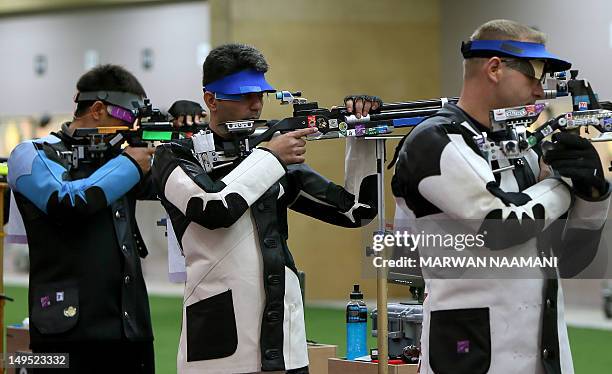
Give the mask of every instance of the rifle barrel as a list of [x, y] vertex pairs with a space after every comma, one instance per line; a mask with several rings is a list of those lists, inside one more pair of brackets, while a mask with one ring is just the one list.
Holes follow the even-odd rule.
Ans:
[[385, 112], [378, 114], [374, 114], [370, 115], [370, 121], [377, 121], [395, 119], [407, 118], [422, 117], [426, 117], [434, 114], [440, 110], [440, 108], [432, 108], [430, 109], [407, 110], [385, 113]]
[[446, 102], [456, 103], [459, 99], [458, 97], [454, 97], [450, 98], [431, 99], [425, 100], [419, 100], [407, 102], [385, 103], [381, 106], [381, 111], [395, 110], [408, 109], [424, 109], [432, 107], [441, 108], [443, 101]]

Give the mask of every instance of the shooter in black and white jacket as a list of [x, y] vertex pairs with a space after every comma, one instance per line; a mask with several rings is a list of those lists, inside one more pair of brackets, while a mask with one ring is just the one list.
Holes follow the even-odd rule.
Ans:
[[[545, 51], [543, 34], [513, 21], [495, 20], [482, 25], [462, 49], [465, 58], [463, 91], [457, 105], [449, 104], [414, 129], [401, 146], [392, 185], [397, 204], [396, 216], [401, 225], [411, 221], [417, 227], [428, 224], [439, 229], [462, 225], [487, 236], [485, 252], [509, 256], [539, 256], [553, 249], [559, 258], [559, 270], [569, 277], [584, 269], [595, 257], [610, 201], [610, 184], [604, 179], [602, 167], [597, 153], [589, 141], [572, 134], [553, 134], [554, 147], [541, 158], [533, 149], [520, 159], [488, 162], [475, 140], [487, 133], [495, 140], [490, 128], [489, 113], [492, 109], [531, 104], [543, 97], [542, 79], [544, 72], [567, 70], [570, 65]], [[555, 268], [552, 276], [526, 277], [510, 273], [503, 279], [482, 279], [470, 270], [445, 279], [440, 269], [423, 267], [426, 291], [422, 337], [421, 374], [499, 374], [512, 373], [533, 374], [574, 373], [564, 316], [562, 294]], [[420, 256], [438, 256], [439, 248], [420, 247]], [[573, 183], [571, 188], [559, 178], [551, 178], [549, 166]], [[514, 169], [496, 173], [492, 170], [513, 165]], [[466, 250], [453, 255], [462, 256], [470, 251]]]
[[[303, 129], [275, 137], [264, 147], [255, 148], [248, 157], [229, 166], [206, 172], [194, 156], [192, 139], [164, 144], [158, 148], [152, 170], [163, 203], [168, 213], [185, 258], [187, 274], [184, 298], [183, 321], [177, 363], [179, 373], [247, 373], [265, 371], [307, 372], [308, 362], [302, 302], [296, 266], [288, 247], [287, 207], [332, 224], [348, 227], [360, 227], [376, 216], [376, 173], [373, 143], [358, 139], [347, 140], [345, 188], [334, 184], [304, 164], [305, 141], [301, 137], [314, 133], [316, 129]], [[230, 44], [213, 49], [203, 64], [204, 100], [210, 111], [210, 125], [217, 146], [231, 138], [218, 124], [225, 121], [258, 118], [262, 109], [264, 92], [275, 91], [263, 77], [268, 67], [263, 55], [255, 49], [246, 45]], [[347, 101], [347, 107], [362, 115], [380, 106], [381, 101], [359, 98]]]

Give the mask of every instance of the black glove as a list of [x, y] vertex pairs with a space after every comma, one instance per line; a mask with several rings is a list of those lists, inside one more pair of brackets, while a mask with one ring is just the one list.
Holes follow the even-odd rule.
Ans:
[[[355, 113], [359, 112], [366, 116], [366, 113], [363, 113], [359, 110], [364, 108], [366, 102], [370, 102], [370, 105], [368, 107], [368, 112], [372, 112], [374, 113], [379, 112], [384, 102], [377, 96], [365, 95], [349, 95], [344, 98], [344, 103], [348, 110], [347, 102], [351, 101], [353, 102], [349, 104], [352, 108], [351, 113]], [[361, 106], [360, 107], [356, 106], [358, 101], [362, 101]], [[376, 105], [373, 104], [376, 103]]]
[[199, 103], [187, 100], [181, 100], [174, 102], [168, 111], [176, 120], [180, 116], [192, 116], [192, 118], [195, 118], [195, 115], [205, 117], [205, 112], [203, 108]]
[[571, 178], [574, 188], [579, 196], [589, 198], [594, 198], [592, 188], [595, 188], [602, 197], [608, 191], [608, 183], [604, 177], [602, 165], [598, 154], [590, 141], [577, 135], [562, 132], [553, 134], [552, 138], [553, 142], [547, 151], [544, 152], [544, 161], [562, 176]]

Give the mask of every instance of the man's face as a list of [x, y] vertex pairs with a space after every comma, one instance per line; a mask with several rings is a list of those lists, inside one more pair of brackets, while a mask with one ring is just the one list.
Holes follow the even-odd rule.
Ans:
[[509, 107], [533, 104], [544, 97], [544, 93], [541, 80], [542, 73], [532, 74], [533, 69], [528, 69], [531, 67], [529, 62], [525, 60], [502, 59], [501, 67], [502, 71], [497, 87], [497, 91], [498, 107]]
[[218, 125], [221, 123], [231, 121], [251, 119], [259, 119], [263, 106], [263, 92], [238, 95], [232, 95], [232, 100], [222, 98], [218, 98], [216, 94], [207, 90], [204, 95], [204, 101], [210, 112], [210, 121], [209, 125], [212, 131], [223, 137], [227, 138], [231, 137], [227, 132], [224, 127]]
[[216, 99], [217, 104], [216, 113], [217, 124], [218, 123], [235, 120], [255, 119], [259, 119], [263, 106], [263, 93], [252, 93], [240, 95], [240, 100], [226, 100]]

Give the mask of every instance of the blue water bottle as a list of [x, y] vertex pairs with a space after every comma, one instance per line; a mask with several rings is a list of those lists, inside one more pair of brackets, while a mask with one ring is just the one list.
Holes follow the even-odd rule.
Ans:
[[353, 292], [350, 295], [350, 300], [346, 308], [347, 344], [347, 350], [346, 355], [347, 359], [352, 360], [358, 357], [368, 355], [366, 342], [367, 336], [367, 309], [359, 285], [355, 283]]

